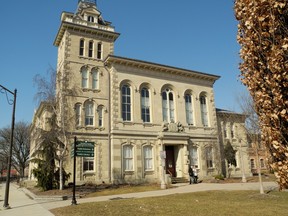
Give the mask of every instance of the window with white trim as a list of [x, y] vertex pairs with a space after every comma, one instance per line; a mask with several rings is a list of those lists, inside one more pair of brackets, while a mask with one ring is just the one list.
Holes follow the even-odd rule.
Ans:
[[148, 145], [143, 147], [144, 164], [144, 169], [145, 171], [149, 171], [153, 170], [153, 154], [152, 150], [153, 150], [152, 146]]
[[174, 113], [175, 112], [174, 107], [174, 98], [173, 93], [170, 89], [166, 89], [166, 90], [162, 92], [162, 111], [163, 121], [166, 122], [175, 122], [175, 118]]
[[200, 103], [201, 117], [202, 123], [204, 127], [208, 127], [208, 115], [207, 104], [207, 100], [206, 96], [202, 96], [204, 95], [200, 96]]
[[80, 39], [79, 48], [79, 54], [80, 56], [84, 56], [85, 48], [85, 40], [84, 39]]
[[87, 19], [88, 22], [94, 22], [94, 17], [92, 16], [88, 16]]
[[121, 89], [122, 106], [122, 117], [123, 121], [131, 121], [131, 89], [129, 85], [123, 85]]
[[82, 67], [81, 71], [82, 81], [82, 88], [88, 88], [88, 77], [89, 73], [88, 75], [88, 69], [86, 67]]
[[99, 106], [97, 110], [98, 116], [98, 125], [99, 127], [103, 127], [103, 106]]
[[85, 105], [85, 126], [93, 126], [94, 124], [94, 107], [93, 102], [87, 102]]
[[92, 157], [84, 157], [83, 160], [83, 171], [86, 172], [90, 171], [94, 171], [94, 158]]
[[123, 148], [123, 167], [124, 171], [133, 171], [134, 167], [133, 166], [133, 146], [131, 145], [124, 145]]
[[89, 47], [88, 52], [88, 57], [92, 58], [93, 56], [94, 42], [93, 41], [89, 41], [89, 44], [88, 49]]
[[192, 98], [192, 95], [190, 94], [186, 94], [185, 97], [185, 107], [186, 117], [186, 121], [188, 125], [194, 125], [193, 114]]
[[144, 123], [145, 122], [150, 122], [150, 105], [149, 90], [146, 88], [142, 88], [141, 91], [141, 117]]
[[102, 43], [98, 43], [97, 46], [97, 59], [102, 59], [103, 55], [103, 47]]
[[97, 69], [95, 68], [93, 68], [91, 72], [92, 72], [92, 89], [99, 89], [99, 73]]

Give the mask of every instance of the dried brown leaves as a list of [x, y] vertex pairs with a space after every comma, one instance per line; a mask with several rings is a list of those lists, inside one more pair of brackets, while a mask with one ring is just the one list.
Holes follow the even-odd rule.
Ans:
[[274, 170], [281, 189], [288, 188], [288, 98], [288, 19], [288, 5], [287, 0], [235, 0], [235, 17], [239, 22], [237, 40], [241, 46], [240, 55], [243, 61], [239, 68], [241, 72], [242, 81], [247, 87], [255, 103], [256, 111], [259, 116], [262, 132], [262, 139], [268, 148], [271, 154], [271, 166]]

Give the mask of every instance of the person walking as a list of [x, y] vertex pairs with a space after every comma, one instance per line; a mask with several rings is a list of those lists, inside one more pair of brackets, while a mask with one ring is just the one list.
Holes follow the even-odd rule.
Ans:
[[193, 167], [192, 164], [189, 168], [188, 172], [190, 177], [190, 180], [189, 182], [191, 185], [194, 181], [194, 175], [193, 171]]
[[195, 164], [192, 169], [193, 175], [194, 175], [193, 179], [193, 183], [196, 184], [198, 183], [198, 178], [197, 167]]

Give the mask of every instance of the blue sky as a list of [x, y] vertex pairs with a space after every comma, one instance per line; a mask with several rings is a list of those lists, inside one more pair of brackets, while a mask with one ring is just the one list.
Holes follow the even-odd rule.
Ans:
[[[233, 0], [203, 0], [199, 1], [193, 0], [182, 0], [176, 1], [168, 0], [97, 0], [98, 9], [102, 12], [103, 19], [110, 21], [117, 31], [121, 34], [115, 44], [115, 55], [163, 64], [222, 76], [214, 85], [216, 107], [238, 111], [236, 95], [246, 90], [238, 78], [239, 72], [238, 67], [240, 60], [238, 53], [240, 48], [236, 41], [237, 27], [237, 22], [234, 17], [233, 6]], [[6, 1], [2, 3], [0, 17], [1, 22], [0, 75], [0, 84], [11, 90], [17, 89], [16, 121], [22, 121], [31, 122], [34, 111], [38, 106], [33, 99], [37, 89], [33, 85], [33, 77], [37, 74], [45, 74], [50, 67], [56, 68], [57, 48], [53, 44], [60, 22], [60, 16], [63, 11], [74, 12], [77, 7], [78, 0], [53, 0], [45, 1], [27, 0], [25, 1]], [[8, 105], [5, 94], [0, 94], [0, 128], [11, 125], [12, 106]]]

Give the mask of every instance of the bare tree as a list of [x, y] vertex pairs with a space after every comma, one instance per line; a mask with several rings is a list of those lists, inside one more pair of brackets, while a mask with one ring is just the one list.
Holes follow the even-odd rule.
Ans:
[[261, 131], [262, 141], [270, 152], [271, 160], [270, 166], [273, 169], [281, 190], [288, 187], [288, 162], [287, 158], [288, 152], [288, 102], [288, 96], [287, 92], [288, 88], [288, 33], [287, 29], [288, 11], [288, 2], [284, 0], [263, 0], [259, 1], [235, 0], [235, 18], [239, 21], [238, 28], [238, 41], [241, 47], [240, 56], [243, 60], [240, 65], [240, 69], [242, 77], [242, 81], [247, 87], [253, 99], [255, 106], [255, 110], [259, 117]]
[[[28, 165], [29, 154], [30, 148], [30, 126], [28, 123], [24, 122], [19, 122], [15, 124], [14, 135], [12, 150], [12, 157], [11, 159], [12, 165], [17, 171], [22, 179], [25, 175], [25, 169]], [[7, 127], [0, 129], [0, 163], [3, 164], [7, 164], [8, 156], [11, 131], [11, 127]]]
[[[58, 104], [56, 96], [56, 78], [57, 74], [54, 69], [50, 68], [47, 73], [47, 77], [37, 74], [34, 78], [34, 83], [37, 87], [37, 92], [34, 98], [39, 104], [43, 101], [49, 106], [50, 110], [53, 110], [52, 116], [55, 116], [55, 118], [52, 118], [50, 124], [50, 133], [54, 133], [51, 139], [57, 137], [57, 140], [61, 140], [61, 141], [55, 150], [58, 154], [54, 159], [58, 160], [59, 164], [59, 173], [60, 183], [59, 188], [61, 191], [64, 187], [63, 170], [63, 163], [65, 159], [67, 152], [67, 143], [66, 132], [65, 128], [64, 121], [59, 121], [59, 119], [63, 114], [61, 116], [61, 110], [57, 108], [57, 104]], [[43, 130], [38, 130], [38, 138], [39, 144], [43, 143], [41, 138], [45, 135]], [[47, 143], [47, 138], [45, 143]]]
[[260, 186], [260, 193], [264, 195], [264, 190], [263, 188], [261, 172], [259, 154], [259, 148], [261, 140], [261, 132], [259, 124], [259, 119], [254, 107], [254, 103], [251, 96], [246, 92], [242, 92], [244, 93], [239, 94], [237, 99], [240, 107], [243, 113], [247, 116], [246, 120], [245, 129], [249, 140], [252, 144], [250, 147], [252, 148], [254, 152], [256, 157], [257, 163], [256, 163]]

